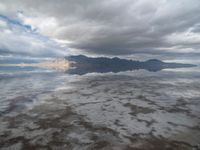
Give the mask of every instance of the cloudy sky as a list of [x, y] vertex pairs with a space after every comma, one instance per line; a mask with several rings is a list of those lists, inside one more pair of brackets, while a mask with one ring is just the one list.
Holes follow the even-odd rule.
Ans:
[[4, 56], [8, 55], [12, 55], [35, 57], [60, 57], [72, 54], [81, 54], [111, 56], [134, 56], [132, 55], [161, 56], [200, 56], [200, 0], [0, 0], [0, 55]]

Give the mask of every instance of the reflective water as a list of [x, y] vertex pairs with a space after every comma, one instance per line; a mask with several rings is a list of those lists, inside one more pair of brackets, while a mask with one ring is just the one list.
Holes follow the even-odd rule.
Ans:
[[82, 75], [72, 75], [60, 72], [46, 70], [25, 68], [13, 72], [12, 69], [9, 71], [1, 70], [0, 77], [0, 149], [11, 149], [15, 150], [20, 149], [74, 149], [80, 150], [84, 149], [121, 150], [140, 149], [145, 150], [178, 149], [182, 150], [189, 149], [199, 149], [200, 139], [200, 78], [199, 67], [186, 69], [173, 69], [156, 72], [150, 72], [143, 70], [114, 73], [93, 73]]

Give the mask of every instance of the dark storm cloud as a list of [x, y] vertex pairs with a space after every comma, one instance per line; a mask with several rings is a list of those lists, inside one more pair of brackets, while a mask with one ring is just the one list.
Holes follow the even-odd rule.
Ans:
[[[57, 0], [59, 1], [51, 0], [17, 0], [14, 2], [9, 0], [5, 0], [0, 2], [1, 13], [18, 19], [38, 30], [42, 34], [49, 36], [58, 40], [58, 42], [62, 41], [63, 46], [67, 48], [95, 54], [114, 55], [142, 53], [148, 53], [152, 54], [157, 53], [170, 53], [174, 54], [181, 53], [199, 53], [200, 43], [199, 25], [200, 25], [200, 0], [159, 0], [161, 1], [153, 0], [101, 0]], [[21, 11], [20, 15], [16, 16], [16, 12]]]

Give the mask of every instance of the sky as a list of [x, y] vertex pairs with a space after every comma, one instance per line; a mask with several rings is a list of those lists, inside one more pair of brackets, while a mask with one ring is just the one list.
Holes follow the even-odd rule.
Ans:
[[113, 56], [128, 57], [135, 56], [138, 60], [144, 57], [177, 58], [187, 57], [190, 58], [200, 56], [200, 0], [0, 0], [0, 57], [12, 56], [19, 57], [62, 57], [68, 55], [84, 54], [94, 56]]

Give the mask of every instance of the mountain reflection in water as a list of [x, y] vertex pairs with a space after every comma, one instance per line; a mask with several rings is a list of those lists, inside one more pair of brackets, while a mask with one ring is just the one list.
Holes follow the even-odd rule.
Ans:
[[132, 71], [142, 69], [154, 72], [159, 71], [163, 69], [172, 68], [180, 68], [195, 67], [195, 65], [190, 64], [170, 63], [166, 63], [156, 59], [151, 59], [143, 62], [139, 61], [128, 60], [126, 59], [121, 59], [117, 57], [113, 58], [101, 57], [93, 58], [82, 55], [78, 55], [76, 56], [70, 56], [66, 57], [66, 61], [67, 60], [74, 63], [71, 64], [75, 67], [72, 67], [66, 70], [66, 73], [73, 74], [77, 74], [81, 75], [89, 73], [102, 73], [113, 72], [115, 73], [125, 71]]
[[[9, 68], [9, 74], [6, 74], [6, 70], [1, 70], [0, 79], [0, 123], [0, 149], [19, 150], [36, 149], [97, 150], [129, 150], [133, 149], [146, 150], [188, 150], [192, 149], [197, 150], [200, 142], [200, 110], [199, 112], [200, 104], [200, 72], [194, 72], [200, 68], [192, 69], [188, 72], [176, 72], [176, 67], [170, 71], [166, 70], [162, 70], [158, 72], [148, 72], [143, 69], [132, 72], [122, 72], [123, 68], [110, 70], [114, 64], [106, 62], [110, 60], [104, 61], [105, 65], [98, 67], [97, 63], [93, 62], [93, 67], [90, 66], [86, 67], [87, 71], [78, 73], [76, 72], [69, 74], [58, 71], [49, 72], [39, 68], [31, 72], [29, 67], [25, 75], [26, 67], [20, 69], [14, 68]], [[161, 64], [161, 62], [152, 59], [150, 62]], [[111, 72], [109, 73], [94, 73], [90, 74], [89, 72]], [[114, 57], [114, 61], [119, 60]], [[79, 65], [74, 61], [74, 65]], [[12, 73], [12, 69], [17, 70]], [[164, 67], [156, 67], [160, 69]]]

